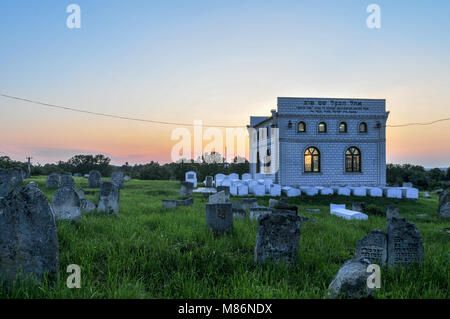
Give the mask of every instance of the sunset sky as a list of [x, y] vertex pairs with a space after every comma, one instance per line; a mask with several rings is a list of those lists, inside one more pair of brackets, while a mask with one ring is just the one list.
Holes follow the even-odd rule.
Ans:
[[[279, 96], [314, 97], [386, 98], [390, 125], [432, 121], [450, 116], [450, 1], [372, 0], [368, 1], [350, 0], [337, 1], [197, 0], [70, 0], [1, 0], [0, 8], [0, 93], [97, 112], [144, 119], [188, 123], [200, 120], [209, 125], [247, 125], [251, 115], [269, 115]], [[32, 156], [34, 163], [49, 163], [67, 159], [76, 154], [105, 154], [111, 158], [113, 164], [140, 163], [151, 161], [168, 162], [175, 141], [171, 141], [171, 133], [177, 126], [135, 122], [53, 109], [0, 97], [0, 154], [24, 161], [26, 156]], [[432, 167], [450, 167], [450, 120], [432, 125], [387, 128], [387, 163], [409, 163]], [[381, 8], [381, 29], [370, 29], [366, 26], [367, 6], [376, 2]], [[68, 29], [66, 8], [71, 2], [81, 6], [81, 29]]]

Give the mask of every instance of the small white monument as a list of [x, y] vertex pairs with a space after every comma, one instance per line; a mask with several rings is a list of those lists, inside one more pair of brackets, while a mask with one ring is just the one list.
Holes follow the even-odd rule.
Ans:
[[192, 183], [194, 186], [195, 189], [197, 186], [197, 177], [196, 172], [192, 171], [189, 171], [185, 173], [185, 181], [188, 182]]
[[341, 217], [348, 220], [354, 220], [352, 219], [359, 220], [366, 220], [369, 218], [366, 214], [359, 212], [346, 209], [345, 204], [341, 205], [337, 204], [332, 204], [331, 202], [330, 207], [330, 214], [337, 215], [335, 216]]

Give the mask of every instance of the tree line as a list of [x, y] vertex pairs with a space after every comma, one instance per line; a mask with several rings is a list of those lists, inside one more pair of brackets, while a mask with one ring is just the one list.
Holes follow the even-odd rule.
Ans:
[[[67, 172], [73, 174], [78, 173], [83, 175], [88, 173], [92, 170], [98, 170], [104, 176], [110, 176], [113, 171], [121, 171], [135, 179], [148, 180], [167, 180], [171, 179], [184, 180], [186, 171], [196, 171], [198, 181], [203, 181], [208, 175], [213, 176], [219, 173], [227, 174], [236, 173], [240, 175], [249, 172], [249, 163], [246, 159], [236, 158], [229, 164], [223, 160], [210, 163], [203, 158], [199, 161], [195, 162], [191, 160], [187, 160], [164, 164], [152, 161], [146, 164], [140, 164], [130, 165], [127, 163], [121, 166], [117, 166], [111, 165], [109, 158], [101, 154], [96, 155], [76, 155], [66, 161], [62, 161], [52, 164], [35, 164], [31, 165], [31, 176], [44, 175], [48, 175], [54, 172], [63, 173]], [[415, 186], [421, 189], [430, 190], [439, 188], [448, 189], [450, 186], [450, 167], [445, 171], [439, 168], [434, 168], [430, 170], [426, 170], [423, 166], [407, 164], [387, 164], [386, 172], [387, 184], [391, 186], [401, 186], [403, 182], [411, 182]], [[25, 171], [27, 170], [27, 163], [13, 160], [6, 156], [0, 156], [0, 168], [9, 168], [18, 167]], [[220, 154], [214, 153], [215, 158], [221, 158]], [[204, 157], [212, 155], [205, 154]]]

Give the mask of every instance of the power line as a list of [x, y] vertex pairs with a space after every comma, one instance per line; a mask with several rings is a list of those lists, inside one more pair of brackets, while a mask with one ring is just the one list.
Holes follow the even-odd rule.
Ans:
[[[4, 94], [0, 93], [0, 96], [7, 98], [35, 104], [53, 108], [67, 110], [87, 114], [93, 115], [113, 118], [127, 120], [157, 124], [169, 125], [184, 126], [195, 126], [195, 124], [189, 123], [182, 123], [161, 121], [145, 119], [135, 118], [116, 115], [112, 114], [96, 112], [65, 106], [47, 103], [33, 100], [14, 96]], [[241, 128], [247, 126], [239, 125], [234, 126], [222, 125], [201, 125], [204, 127], [211, 127], [234, 128]]]
[[[150, 123], [157, 124], [169, 125], [184, 126], [189, 126], [193, 127], [196, 124], [188, 123], [182, 123], [162, 121], [153, 120], [137, 118], [129, 117], [105, 113], [95, 112], [81, 109], [67, 106], [53, 104], [37, 101], [25, 98], [18, 97], [0, 93], [0, 96], [7, 98], [21, 101], [39, 105], [58, 109], [67, 110], [74, 112], [106, 117], [127, 120]], [[410, 123], [394, 125], [387, 125], [385, 126], [393, 128], [398, 127], [419, 126], [423, 126], [430, 125], [440, 122], [446, 121], [450, 121], [450, 118], [443, 118], [434, 121], [428, 122], [422, 122]], [[204, 127], [210, 127], [233, 128], [243, 128], [247, 125], [201, 125]]]

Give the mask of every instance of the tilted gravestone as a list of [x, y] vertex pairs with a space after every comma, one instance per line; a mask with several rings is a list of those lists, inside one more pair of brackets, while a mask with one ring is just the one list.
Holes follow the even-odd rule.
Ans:
[[60, 184], [60, 175], [57, 173], [53, 173], [48, 176], [47, 175], [46, 183], [46, 187], [49, 188], [59, 188]]
[[229, 199], [226, 195], [225, 191], [220, 191], [215, 194], [209, 196], [209, 203], [224, 203], [228, 202], [228, 198]]
[[18, 168], [11, 168], [10, 170], [9, 168], [10, 174], [10, 186], [13, 187], [19, 186], [23, 186], [23, 174], [24, 176], [22, 169]]
[[189, 182], [182, 181], [181, 183], [180, 181], [180, 197], [187, 197], [192, 196], [194, 184]]
[[206, 221], [207, 227], [215, 233], [222, 234], [231, 231], [233, 228], [233, 220], [232, 203], [216, 203], [212, 204], [208, 203], [206, 205]]
[[1, 169], [0, 167], [0, 199], [1, 197], [5, 197], [8, 195], [10, 182], [10, 175], [8, 170], [6, 169]]
[[373, 230], [367, 235], [363, 238], [358, 241], [356, 251], [356, 258], [365, 258], [373, 264], [384, 265], [387, 260], [387, 236], [385, 232], [377, 230]]
[[393, 217], [387, 221], [386, 231], [387, 235], [387, 243], [388, 251], [387, 262], [389, 266], [398, 265], [406, 265], [415, 262], [422, 263], [424, 254], [422, 237], [417, 228], [414, 224], [408, 222], [403, 218]]
[[57, 229], [55, 219], [52, 208], [46, 196], [38, 188], [32, 187], [18, 188], [9, 193], [8, 196], [0, 201], [0, 281], [10, 285], [15, 279], [24, 277], [30, 275], [38, 279], [43, 279], [44, 274], [55, 275], [59, 268], [58, 255], [58, 244]]
[[253, 220], [257, 220], [259, 217], [264, 215], [271, 214], [273, 209], [262, 206], [256, 206], [258, 207], [253, 207], [249, 209], [249, 218]]
[[62, 187], [56, 191], [53, 197], [52, 202], [53, 209], [56, 219], [70, 220], [76, 219], [81, 217], [81, 203], [78, 195], [76, 191], [71, 187]]
[[353, 202], [352, 205], [352, 210], [355, 211], [363, 213], [366, 213], [366, 208], [367, 206], [365, 202]]
[[243, 219], [245, 218], [247, 214], [243, 204], [238, 202], [232, 202], [232, 208], [233, 218], [238, 219]]
[[85, 193], [83, 189], [80, 189], [76, 190], [76, 191], [80, 199], [81, 200], [85, 198]]
[[439, 200], [438, 213], [438, 217], [441, 218], [450, 218], [450, 193], [446, 191], [445, 191], [441, 193]]
[[230, 187], [228, 186], [217, 186], [216, 188], [217, 192], [224, 191], [225, 191], [227, 197], [229, 198], [230, 196]]
[[300, 239], [301, 218], [291, 213], [274, 213], [264, 215], [258, 218], [258, 225], [257, 236], [254, 255], [254, 260], [256, 263], [263, 264], [269, 259], [275, 262], [284, 261], [288, 263], [295, 263], [297, 259]]
[[124, 176], [123, 172], [113, 172], [111, 175], [111, 181], [116, 184], [119, 188], [119, 189], [123, 189], [124, 187]]
[[63, 175], [61, 175], [60, 181], [61, 187], [74, 187], [75, 183], [73, 177], [71, 175], [65, 174]]
[[95, 203], [90, 200], [83, 198], [81, 199], [80, 200], [80, 209], [82, 213], [87, 213], [95, 211], [97, 208], [95, 204]]
[[96, 188], [100, 187], [101, 181], [101, 174], [100, 172], [96, 170], [92, 170], [89, 174], [88, 181], [88, 187], [91, 188]]
[[328, 291], [328, 298], [343, 298], [356, 299], [368, 297], [373, 293], [374, 289], [368, 288], [367, 281], [371, 273], [367, 272], [367, 269], [370, 264], [369, 260], [362, 258], [356, 258], [346, 261], [343, 266], [342, 266], [329, 286]]
[[400, 218], [399, 212], [399, 208], [397, 206], [389, 205], [391, 206], [387, 206], [386, 212], [386, 216], [387, 220], [388, 220], [394, 217], [396, 218]]
[[256, 198], [243, 198], [241, 202], [243, 207], [243, 209], [248, 210], [251, 208], [257, 207], [258, 206], [258, 202]]
[[213, 177], [211, 176], [206, 176], [206, 181], [205, 186], [208, 187], [213, 187]]
[[118, 215], [119, 211], [119, 188], [114, 183], [107, 181], [103, 181], [101, 184], [99, 198], [98, 207], [97, 211], [112, 214]]

